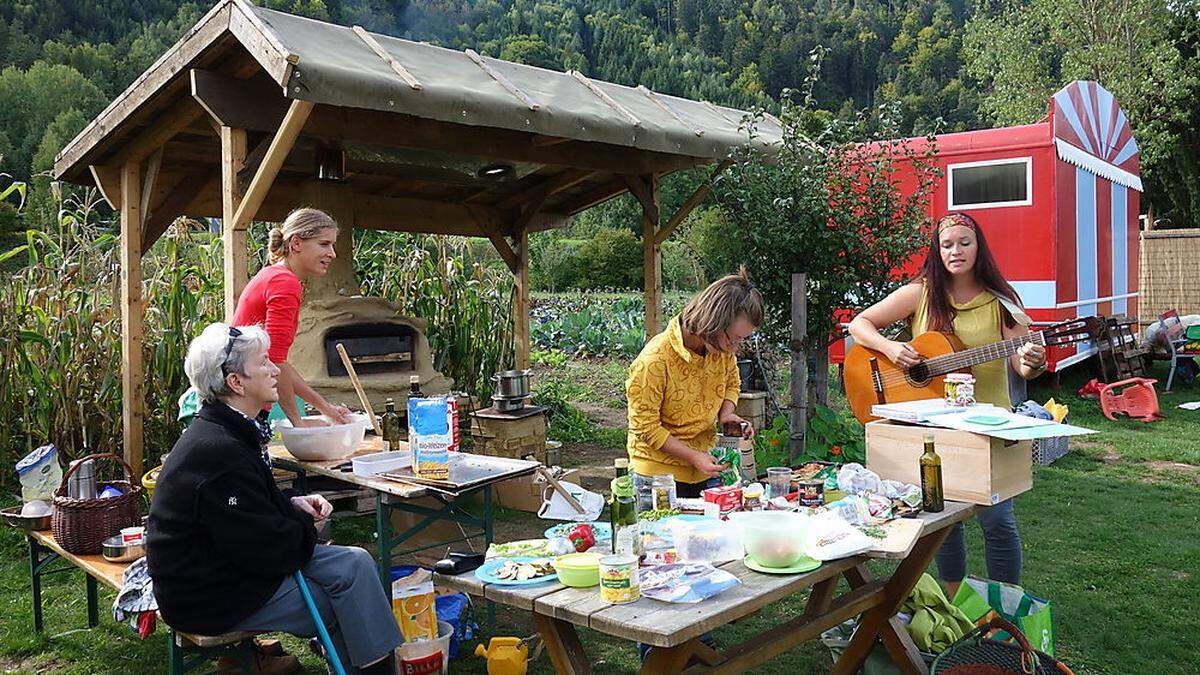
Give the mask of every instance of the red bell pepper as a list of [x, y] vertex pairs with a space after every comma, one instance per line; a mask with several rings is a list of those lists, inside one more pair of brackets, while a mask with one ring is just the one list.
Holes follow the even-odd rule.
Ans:
[[577, 553], [586, 551], [595, 545], [596, 541], [594, 530], [591, 525], [581, 524], [571, 530], [567, 536], [568, 540], [572, 543]]

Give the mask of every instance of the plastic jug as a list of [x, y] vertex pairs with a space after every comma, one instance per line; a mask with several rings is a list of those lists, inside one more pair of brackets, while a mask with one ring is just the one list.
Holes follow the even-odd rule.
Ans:
[[486, 650], [482, 644], [477, 645], [475, 651], [476, 656], [486, 657], [487, 671], [488, 675], [525, 675], [527, 671], [528, 657], [528, 647], [521, 638], [511, 637], [492, 637]]

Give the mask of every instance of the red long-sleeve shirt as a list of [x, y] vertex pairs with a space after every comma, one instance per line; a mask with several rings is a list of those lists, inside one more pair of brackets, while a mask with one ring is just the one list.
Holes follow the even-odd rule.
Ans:
[[239, 297], [232, 325], [239, 326], [259, 325], [263, 327], [270, 338], [271, 343], [268, 355], [272, 362], [278, 364], [286, 361], [297, 330], [302, 293], [302, 285], [299, 277], [283, 265], [271, 265], [263, 268], [247, 285]]

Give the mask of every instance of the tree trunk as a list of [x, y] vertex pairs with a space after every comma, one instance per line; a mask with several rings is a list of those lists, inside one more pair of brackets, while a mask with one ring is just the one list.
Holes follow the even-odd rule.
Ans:
[[794, 273], [791, 277], [791, 371], [789, 416], [790, 426], [790, 452], [789, 459], [793, 462], [799, 457], [805, 454], [806, 445], [807, 407], [807, 385], [808, 375], [806, 346], [805, 342], [807, 334], [806, 275], [802, 273]]

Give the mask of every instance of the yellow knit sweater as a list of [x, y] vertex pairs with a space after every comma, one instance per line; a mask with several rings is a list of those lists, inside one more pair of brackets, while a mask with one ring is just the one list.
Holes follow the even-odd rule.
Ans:
[[723, 401], [738, 402], [740, 380], [734, 355], [710, 351], [702, 357], [684, 346], [679, 317], [674, 317], [664, 331], [650, 340], [632, 364], [626, 384], [629, 430], [627, 438], [627, 449], [633, 471], [642, 475], [673, 474], [678, 482], [697, 483], [708, 477], [682, 460], [668, 454], [661, 450], [669, 435], [699, 452], [708, 452], [715, 444], [715, 422]]

